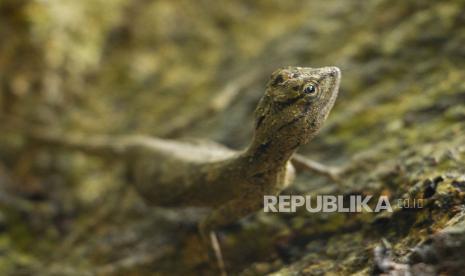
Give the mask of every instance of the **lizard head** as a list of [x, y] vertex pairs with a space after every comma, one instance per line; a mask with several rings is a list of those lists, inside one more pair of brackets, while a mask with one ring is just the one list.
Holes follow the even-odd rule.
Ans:
[[272, 73], [271, 77], [267, 85], [265, 94], [260, 101], [255, 112], [256, 121], [254, 142], [262, 144], [274, 144], [278, 147], [284, 150], [297, 148], [299, 145], [307, 143], [319, 130], [328, 116], [333, 106], [337, 96], [340, 82], [341, 75], [340, 70], [336, 67], [311, 68], [307, 67], [288, 67], [279, 69]]

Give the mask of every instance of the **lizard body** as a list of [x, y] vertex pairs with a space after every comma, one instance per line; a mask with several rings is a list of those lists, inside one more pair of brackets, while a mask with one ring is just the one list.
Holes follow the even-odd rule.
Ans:
[[294, 168], [290, 161], [297, 148], [315, 136], [327, 117], [337, 97], [340, 79], [340, 70], [335, 67], [312, 68], [296, 67], [288, 67], [274, 71], [268, 83], [266, 90], [255, 111], [255, 130], [253, 139], [248, 148], [243, 151], [234, 151], [213, 142], [184, 142], [137, 135], [117, 137], [101, 136], [65, 136], [55, 133], [36, 131], [31, 137], [46, 143], [72, 148], [92, 154], [125, 160], [133, 179], [133, 183], [139, 193], [149, 204], [157, 206], [174, 207], [190, 206], [211, 207], [219, 210], [226, 208], [237, 215], [228, 214], [229, 221], [233, 221], [260, 208], [264, 194], [276, 195], [292, 182], [294, 175]]
[[[234, 151], [213, 143], [190, 143], [140, 136], [110, 137], [63, 136], [51, 133], [36, 132], [32, 136], [40, 141], [86, 152], [124, 160], [133, 178], [133, 185], [149, 205], [173, 207], [191, 206], [210, 207], [214, 211], [198, 225], [204, 239], [208, 240], [207, 234], [217, 227], [231, 223], [261, 208], [264, 195], [277, 195], [292, 182], [294, 175], [294, 168], [290, 161], [299, 146], [306, 143], [316, 135], [332, 109], [338, 93], [340, 78], [340, 70], [336, 67], [311, 68], [301, 67], [286, 67], [273, 72], [255, 112], [255, 129], [252, 141], [244, 151]], [[306, 163], [297, 158], [297, 163]]]

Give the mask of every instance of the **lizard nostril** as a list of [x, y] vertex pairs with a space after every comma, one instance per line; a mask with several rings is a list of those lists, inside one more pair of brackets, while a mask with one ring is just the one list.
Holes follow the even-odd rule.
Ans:
[[337, 77], [340, 73], [340, 69], [336, 67], [331, 67], [331, 69], [329, 73], [330, 76], [333, 77]]

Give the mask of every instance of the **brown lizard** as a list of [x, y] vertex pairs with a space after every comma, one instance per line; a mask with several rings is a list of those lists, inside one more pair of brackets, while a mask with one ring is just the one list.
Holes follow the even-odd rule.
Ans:
[[[126, 161], [134, 186], [149, 205], [172, 207], [195, 206], [213, 208], [211, 214], [199, 224], [200, 231], [204, 240], [210, 240], [209, 234], [218, 227], [229, 224], [261, 208], [264, 195], [277, 195], [294, 180], [294, 168], [291, 161], [295, 152], [300, 145], [305, 144], [317, 134], [331, 110], [338, 94], [341, 71], [336, 67], [311, 68], [303, 67], [286, 67], [273, 72], [255, 112], [255, 129], [252, 141], [244, 151], [234, 151], [218, 144], [205, 142], [191, 143], [140, 136], [108, 137], [69, 136], [48, 132], [34, 132], [31, 136], [40, 141]], [[298, 156], [294, 161], [301, 166], [313, 167]], [[326, 171], [317, 165], [314, 169], [318, 172]]]

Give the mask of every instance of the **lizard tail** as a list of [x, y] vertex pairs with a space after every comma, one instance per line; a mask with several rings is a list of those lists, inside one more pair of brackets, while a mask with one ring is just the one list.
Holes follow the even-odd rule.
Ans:
[[0, 121], [4, 122], [0, 128], [4, 131], [19, 134], [23, 136], [28, 140], [47, 146], [57, 148], [61, 148], [69, 150], [74, 150], [93, 155], [109, 158], [121, 156], [127, 154], [129, 145], [128, 140], [123, 138], [117, 139], [103, 135], [81, 135], [71, 134], [63, 131], [59, 131], [36, 126], [18, 119], [6, 118], [1, 115]]
[[127, 154], [127, 144], [117, 139], [102, 135], [93, 136], [75, 135], [50, 131], [27, 131], [26, 136], [33, 141], [41, 143], [49, 146], [56, 147], [83, 152], [87, 154], [110, 158]]

